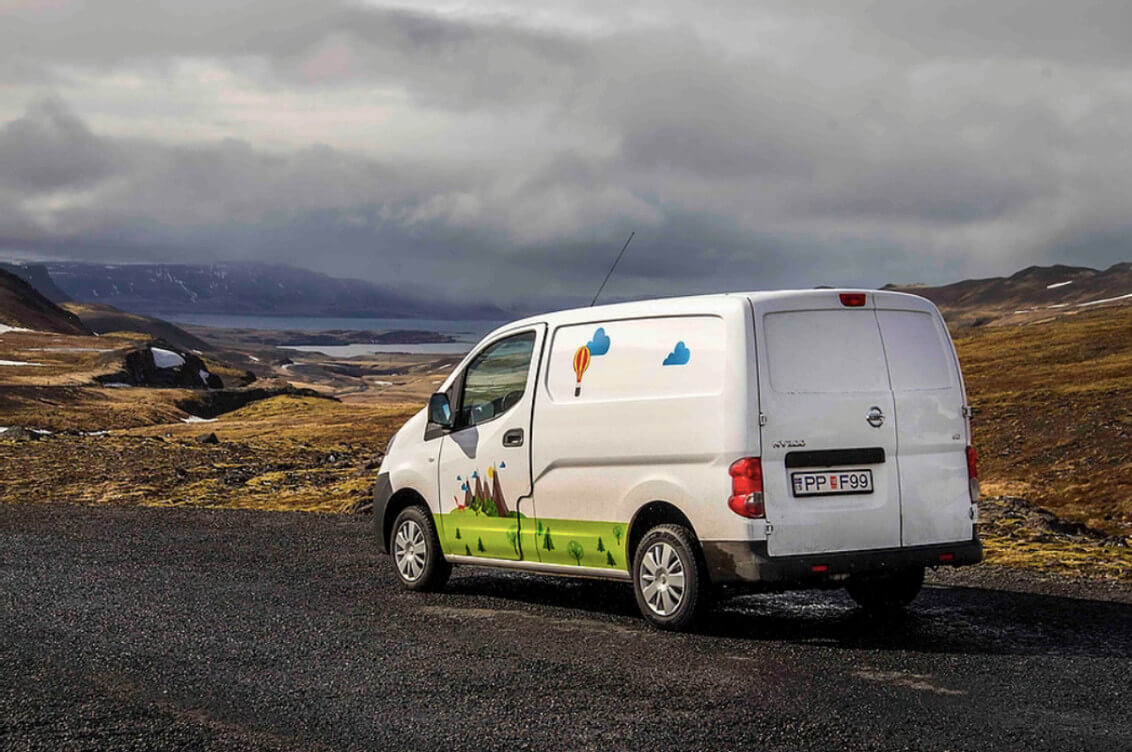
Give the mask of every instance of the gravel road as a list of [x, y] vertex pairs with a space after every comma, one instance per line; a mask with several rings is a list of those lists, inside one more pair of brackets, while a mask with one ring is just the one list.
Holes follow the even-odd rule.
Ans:
[[1132, 587], [1050, 582], [984, 566], [934, 579], [906, 616], [884, 620], [863, 615], [841, 591], [742, 598], [722, 606], [704, 634], [676, 635], [651, 631], [636, 615], [630, 592], [622, 585], [458, 569], [445, 593], [421, 596], [398, 589], [388, 560], [374, 554], [368, 519], [283, 513], [0, 505], [0, 749], [462, 749], [475, 750], [880, 749], [955, 750], [978, 749], [1129, 749], [1132, 728]]

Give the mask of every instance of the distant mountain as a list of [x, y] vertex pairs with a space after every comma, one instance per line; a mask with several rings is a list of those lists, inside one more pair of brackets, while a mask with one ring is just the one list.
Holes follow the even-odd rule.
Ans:
[[13, 327], [75, 335], [89, 335], [90, 331], [84, 326], [77, 316], [60, 308], [41, 294], [21, 277], [0, 269], [0, 324]]
[[1059, 265], [1045, 267], [1031, 266], [1008, 277], [966, 280], [942, 286], [900, 285], [886, 285], [884, 289], [913, 293], [932, 300], [950, 322], [959, 325], [975, 325], [1017, 323], [1062, 314], [1086, 310], [1103, 305], [1132, 304], [1132, 263], [1118, 263], [1105, 270]]
[[57, 303], [69, 302], [70, 298], [56, 285], [45, 265], [36, 263], [16, 263], [0, 262], [0, 268], [23, 279], [52, 302]]
[[422, 300], [360, 280], [331, 277], [317, 272], [283, 265], [254, 263], [227, 263], [208, 265], [151, 264], [112, 265], [62, 262], [52, 262], [44, 265], [56, 285], [75, 301], [104, 303], [126, 311], [160, 314], [190, 313], [340, 317], [463, 319], [501, 319], [511, 317], [493, 304], [465, 305], [441, 300]]

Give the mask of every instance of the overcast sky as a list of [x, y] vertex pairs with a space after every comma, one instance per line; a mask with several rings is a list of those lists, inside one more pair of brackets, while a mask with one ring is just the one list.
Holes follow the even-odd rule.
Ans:
[[1103, 267], [1132, 258], [1132, 4], [1126, 0], [813, 2], [426, 2], [251, 1], [0, 0], [0, 254], [107, 261], [269, 260], [462, 298], [489, 298], [502, 303], [588, 300], [631, 229], [638, 234], [606, 293], [611, 297], [832, 284], [879, 286], [889, 281], [934, 283], [1010, 273], [1030, 264], [1065, 263]]

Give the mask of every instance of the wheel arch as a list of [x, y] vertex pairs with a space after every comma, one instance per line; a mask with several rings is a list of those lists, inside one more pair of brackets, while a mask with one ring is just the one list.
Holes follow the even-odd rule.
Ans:
[[[653, 500], [640, 507], [631, 518], [628, 528], [626, 539], [626, 561], [632, 566], [639, 543], [649, 529], [662, 524], [677, 524], [687, 528], [691, 533], [696, 546], [699, 547], [699, 540], [694, 527], [687, 515], [674, 504], [664, 500]], [[702, 552], [697, 551], [697, 555], [702, 556]]]
[[413, 488], [403, 488], [393, 493], [389, 498], [382, 513], [378, 532], [379, 538], [379, 546], [384, 553], [390, 553], [390, 540], [393, 524], [400, 513], [409, 506], [422, 506], [427, 514], [431, 514], [427, 503], [422, 495]]

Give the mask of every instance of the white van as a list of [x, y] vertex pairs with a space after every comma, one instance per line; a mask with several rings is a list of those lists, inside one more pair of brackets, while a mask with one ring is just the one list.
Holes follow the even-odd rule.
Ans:
[[976, 530], [978, 486], [963, 379], [945, 323], [933, 304], [918, 296], [880, 291], [811, 290], [714, 295], [609, 305], [539, 315], [501, 327], [476, 345], [431, 399], [392, 439], [378, 475], [374, 506], [378, 546], [393, 556], [399, 578], [411, 590], [437, 589], [445, 583], [453, 565], [492, 566], [632, 582], [642, 614], [660, 628], [687, 629], [717, 595], [755, 590], [843, 586], [865, 608], [895, 608], [909, 603], [920, 589], [925, 567], [975, 564], [983, 557]]

